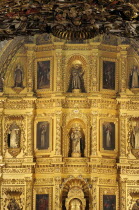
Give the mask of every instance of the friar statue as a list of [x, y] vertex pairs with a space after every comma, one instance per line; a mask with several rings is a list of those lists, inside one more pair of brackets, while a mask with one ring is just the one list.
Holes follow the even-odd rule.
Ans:
[[133, 66], [133, 67], [131, 71], [131, 88], [139, 88], [139, 70], [137, 66]]
[[76, 62], [72, 65], [71, 70], [70, 80], [68, 92], [73, 92], [75, 90], [80, 90], [81, 92], [85, 92], [84, 83], [83, 77], [84, 73], [82, 66], [83, 65], [79, 62], [76, 63]]
[[138, 123], [137, 121], [136, 126], [134, 126], [131, 134], [131, 145], [133, 149], [139, 149], [139, 121]]
[[133, 205], [132, 210], [139, 210], [139, 199], [137, 199], [135, 204]]

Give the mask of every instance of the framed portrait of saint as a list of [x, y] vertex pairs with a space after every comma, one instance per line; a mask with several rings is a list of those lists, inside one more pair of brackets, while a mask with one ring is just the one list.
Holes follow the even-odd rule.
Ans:
[[48, 121], [44, 121], [42, 122], [38, 122], [37, 125], [37, 133], [36, 137], [37, 135], [37, 140], [36, 145], [38, 150], [47, 150], [49, 147], [50, 142], [49, 144], [50, 130], [50, 123]]
[[49, 195], [47, 194], [36, 194], [36, 210], [49, 210]]
[[50, 60], [45, 60], [47, 61], [38, 61], [37, 64], [37, 89], [46, 89], [48, 88], [49, 90], [50, 86]]
[[114, 150], [115, 148], [115, 123], [113, 122], [103, 122], [102, 127], [102, 146], [104, 150]]
[[116, 195], [103, 195], [103, 210], [116, 210]]
[[103, 76], [102, 84], [103, 82], [102, 87], [104, 89], [115, 90], [115, 76], [116, 74], [115, 65], [116, 67], [115, 62], [107, 61], [103, 61], [103, 69], [102, 78]]

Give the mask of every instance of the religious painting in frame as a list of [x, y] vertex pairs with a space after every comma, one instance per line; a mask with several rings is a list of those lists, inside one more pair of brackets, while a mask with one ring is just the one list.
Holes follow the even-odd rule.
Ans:
[[117, 139], [118, 133], [117, 134], [118, 130], [118, 122], [117, 124], [118, 120], [116, 119], [112, 119], [106, 118], [108, 119], [103, 118], [105, 119], [100, 119], [100, 150], [103, 154], [103, 152], [109, 154], [113, 153], [117, 153], [118, 151], [118, 143]]
[[[49, 210], [53, 209], [52, 196], [53, 198], [53, 188], [48, 186], [46, 186], [52, 184], [52, 180], [54, 179], [50, 178], [45, 178], [41, 179], [39, 178], [37, 179], [36, 180], [37, 185], [39, 182], [39, 185], [35, 186], [34, 185], [33, 194], [33, 210], [41, 210], [46, 209], [44, 210]], [[45, 186], [44, 184], [44, 179], [46, 184]]]
[[37, 64], [37, 89], [43, 89], [50, 88], [50, 60], [45, 60], [47, 61], [38, 61]]
[[34, 128], [35, 142], [34, 147], [35, 145], [35, 151], [39, 153], [46, 153], [44, 152], [48, 153], [51, 152], [52, 148], [52, 119], [48, 118], [47, 120], [39, 118], [35, 120]]
[[115, 90], [115, 86], [116, 86], [115, 82], [116, 74], [116, 63], [112, 61], [105, 61], [104, 59], [103, 64], [103, 68], [102, 66], [103, 71], [102, 72], [102, 79], [103, 77], [102, 82], [102, 88], [104, 89]]
[[103, 134], [102, 133], [103, 141], [103, 149], [106, 150], [114, 150], [115, 148], [115, 126], [114, 122], [103, 122], [102, 126], [102, 130]]
[[116, 195], [103, 195], [103, 210], [116, 210]]
[[36, 194], [36, 210], [49, 210], [49, 194]]
[[103, 178], [105, 179], [101, 181], [107, 183], [108, 187], [100, 187], [100, 209], [105, 210], [118, 210], [119, 208], [119, 192], [118, 187], [114, 186], [116, 187], [110, 187], [111, 183], [113, 186], [115, 182], [116, 185], [116, 183], [115, 179], [109, 179]]
[[43, 94], [47, 92], [52, 90], [52, 82], [53, 66], [53, 61], [52, 57], [48, 57], [44, 58], [36, 59], [35, 64], [34, 62], [35, 66], [35, 88], [38, 94], [39, 93], [43, 93]]

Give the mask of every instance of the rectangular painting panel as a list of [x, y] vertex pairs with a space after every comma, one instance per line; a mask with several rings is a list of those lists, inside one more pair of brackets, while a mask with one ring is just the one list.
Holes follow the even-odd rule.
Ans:
[[115, 123], [113, 122], [103, 122], [102, 127], [102, 133], [103, 149], [106, 150], [114, 150], [115, 148]]
[[49, 141], [50, 131], [50, 123], [47, 121], [41, 121], [43, 122], [38, 122], [37, 125], [37, 142], [36, 146], [37, 144], [37, 149], [41, 150], [45, 150], [49, 148], [50, 140]]
[[49, 195], [47, 194], [36, 194], [36, 210], [49, 210]]
[[103, 61], [103, 86], [102, 84], [103, 89], [106, 89], [115, 90], [115, 62], [107, 61]]
[[37, 62], [37, 89], [45, 89], [50, 88], [50, 60], [46, 60], [48, 61], [41, 61]]
[[103, 210], [116, 210], [116, 195], [103, 195]]

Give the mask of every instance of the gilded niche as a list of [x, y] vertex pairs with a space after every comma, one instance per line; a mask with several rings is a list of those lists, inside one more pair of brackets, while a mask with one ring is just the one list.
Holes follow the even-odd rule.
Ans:
[[82, 65], [82, 64], [79, 60], [75, 60], [72, 64], [70, 71], [70, 78], [68, 92], [85, 92], [84, 83], [83, 74], [84, 76], [84, 71]]

